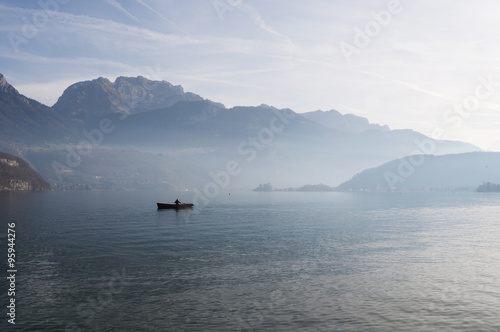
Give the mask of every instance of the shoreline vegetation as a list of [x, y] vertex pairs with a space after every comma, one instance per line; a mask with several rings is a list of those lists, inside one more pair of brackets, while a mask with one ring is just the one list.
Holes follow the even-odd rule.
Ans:
[[476, 192], [500, 192], [500, 184], [493, 183], [489, 182], [484, 182], [483, 184], [477, 187]]

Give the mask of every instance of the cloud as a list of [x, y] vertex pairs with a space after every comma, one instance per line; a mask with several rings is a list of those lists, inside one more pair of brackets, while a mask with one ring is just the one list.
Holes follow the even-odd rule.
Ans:
[[140, 20], [133, 15], [128, 11], [123, 8], [116, 0], [103, 0], [103, 1], [127, 16], [137, 22], [140, 22]]
[[[105, 36], [109, 39], [113, 36], [124, 36], [129, 42], [136, 41], [155, 42], [159, 44], [174, 46], [205, 43], [199, 39], [188, 36], [181, 36], [173, 34], [167, 34], [145, 28], [120, 23], [110, 20], [95, 18], [85, 15], [76, 15], [60, 11], [58, 12], [52, 12], [48, 18], [49, 22], [39, 29], [40, 33], [50, 30], [55, 30], [59, 34], [77, 33], [87, 38], [77, 40], [79, 41], [91, 42], [94, 36], [93, 32], [98, 30], [100, 36]], [[0, 16], [10, 17], [14, 14], [21, 20], [34, 15], [41, 15], [45, 12], [40, 9], [36, 9], [16, 8], [4, 6], [0, 4]], [[16, 31], [21, 35], [23, 31]], [[41, 36], [36, 35], [34, 39]]]
[[30, 52], [22, 52], [18, 54], [13, 54], [10, 50], [0, 46], [0, 57], [33, 64], [42, 64], [49, 65], [53, 64], [79, 66], [104, 66], [114, 70], [129, 70], [133, 67], [118, 61], [104, 59], [100, 58], [82, 57], [69, 58], [47, 57], [29, 53]]

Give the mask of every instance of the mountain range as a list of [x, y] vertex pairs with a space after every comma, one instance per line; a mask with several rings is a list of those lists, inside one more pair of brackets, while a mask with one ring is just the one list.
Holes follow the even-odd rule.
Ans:
[[[362, 171], [404, 156], [425, 153], [438, 155], [482, 151], [475, 145], [455, 141], [436, 141], [413, 130], [391, 130], [388, 126], [369, 123], [367, 119], [350, 114], [342, 114], [334, 110], [299, 113], [266, 105], [225, 108], [223, 104], [205, 99], [164, 81], [152, 81], [142, 77], [119, 77], [113, 82], [101, 77], [94, 80], [76, 83], [68, 87], [51, 108], [22, 95], [0, 75], [0, 150], [13, 153], [26, 159], [56, 188], [71, 188], [83, 184], [98, 189], [169, 188], [184, 189], [201, 188], [208, 183], [217, 181], [215, 174], [227, 173], [228, 165], [237, 165], [238, 170], [224, 187], [254, 188], [256, 184], [270, 182], [279, 187], [299, 186], [309, 183], [326, 183], [334, 186]], [[433, 146], [432, 152], [423, 147]]]

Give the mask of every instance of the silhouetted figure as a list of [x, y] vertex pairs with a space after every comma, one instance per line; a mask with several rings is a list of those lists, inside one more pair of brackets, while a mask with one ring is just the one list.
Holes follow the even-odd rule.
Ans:
[[174, 202], [177, 206], [178, 205], [181, 203], [177, 198], [176, 201]]

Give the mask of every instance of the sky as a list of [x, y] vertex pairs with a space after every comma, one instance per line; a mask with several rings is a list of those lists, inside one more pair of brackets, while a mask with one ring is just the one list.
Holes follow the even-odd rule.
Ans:
[[22, 94], [51, 106], [70, 84], [103, 76], [113, 81], [118, 76], [142, 76], [154, 80], [164, 80], [226, 106], [254, 106], [262, 104], [303, 112], [334, 109], [344, 114], [349, 113], [368, 118], [370, 122], [389, 125], [390, 129], [412, 129], [432, 137], [469, 142], [489, 151], [500, 151], [500, 137], [497, 133], [500, 122], [500, 19], [500, 2], [492, 0], [358, 0], [188, 0], [42, 0], [32, 1], [0, 0], [0, 71]]

